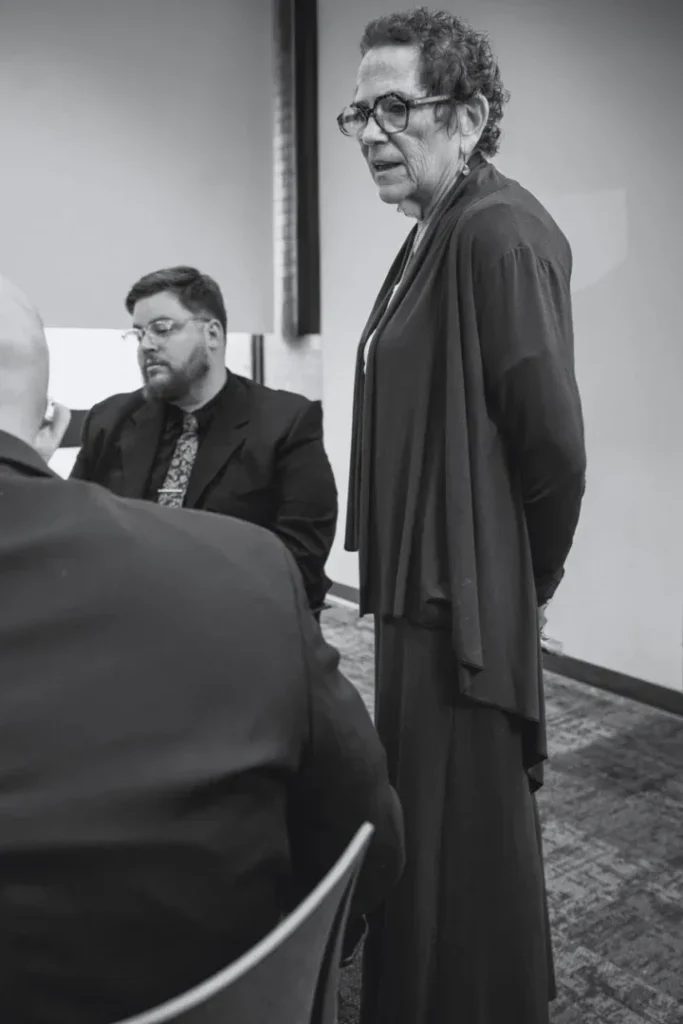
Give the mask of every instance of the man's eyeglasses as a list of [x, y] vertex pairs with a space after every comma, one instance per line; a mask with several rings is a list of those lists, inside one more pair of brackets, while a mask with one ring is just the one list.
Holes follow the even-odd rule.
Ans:
[[391, 135], [403, 132], [407, 127], [411, 110], [418, 107], [451, 101], [452, 97], [438, 96], [419, 98], [405, 98], [396, 93], [388, 93], [377, 98], [373, 106], [369, 107], [365, 104], [352, 104], [346, 107], [336, 119], [341, 132], [348, 137], [358, 137], [372, 117], [382, 132]]
[[151, 322], [145, 328], [133, 328], [126, 331], [121, 335], [124, 340], [128, 342], [133, 341], [140, 345], [146, 336], [160, 340], [167, 338], [177, 332], [191, 322], [211, 322], [209, 317], [191, 317], [181, 321], [170, 318], [159, 318]]

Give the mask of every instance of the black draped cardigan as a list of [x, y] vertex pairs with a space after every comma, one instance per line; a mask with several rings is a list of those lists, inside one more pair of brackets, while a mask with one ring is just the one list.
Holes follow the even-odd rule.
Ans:
[[[582, 411], [575, 375], [570, 283], [572, 261], [569, 243], [548, 213], [532, 195], [477, 154], [444, 201], [393, 295], [415, 235], [410, 234], [386, 277], [359, 344], [355, 382], [346, 548], [360, 553], [360, 612], [406, 618], [428, 628], [450, 628], [454, 654], [453, 684], [462, 694], [517, 715], [525, 722], [525, 765], [531, 770], [546, 758], [542, 668], [536, 611], [557, 589], [574, 536], [585, 485], [585, 453]], [[364, 370], [364, 344], [374, 331], [366, 366]]]

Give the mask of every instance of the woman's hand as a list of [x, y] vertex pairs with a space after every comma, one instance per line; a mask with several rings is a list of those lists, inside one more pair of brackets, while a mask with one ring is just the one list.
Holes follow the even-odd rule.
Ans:
[[561, 655], [563, 652], [563, 643], [548, 636], [545, 631], [547, 623], [547, 610], [549, 602], [547, 602], [538, 608], [538, 615], [540, 638], [540, 643], [542, 651], [552, 654]]

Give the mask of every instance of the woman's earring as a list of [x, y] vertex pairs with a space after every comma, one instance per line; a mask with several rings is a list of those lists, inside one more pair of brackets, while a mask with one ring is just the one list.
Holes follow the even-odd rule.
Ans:
[[465, 177], [469, 175], [470, 171], [466, 158], [463, 163], [462, 169], [461, 172], [463, 177]]

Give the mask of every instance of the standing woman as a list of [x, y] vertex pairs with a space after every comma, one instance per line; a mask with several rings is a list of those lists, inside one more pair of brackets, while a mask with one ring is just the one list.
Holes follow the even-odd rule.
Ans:
[[395, 205], [417, 223], [389, 269], [358, 349], [346, 548], [360, 552], [361, 614], [373, 613], [376, 627], [376, 722], [405, 814], [408, 862], [404, 877], [370, 925], [364, 967], [362, 1024], [547, 1024], [554, 983], [540, 836], [535, 800], [546, 750], [538, 613], [558, 587], [577, 524], [584, 487], [585, 455], [581, 406], [575, 378], [570, 290], [571, 250], [562, 232], [536, 198], [487, 162], [497, 152], [506, 93], [487, 38], [452, 15], [423, 9], [377, 18], [364, 31], [354, 101], [338, 117], [341, 131], [357, 141], [383, 202]]

